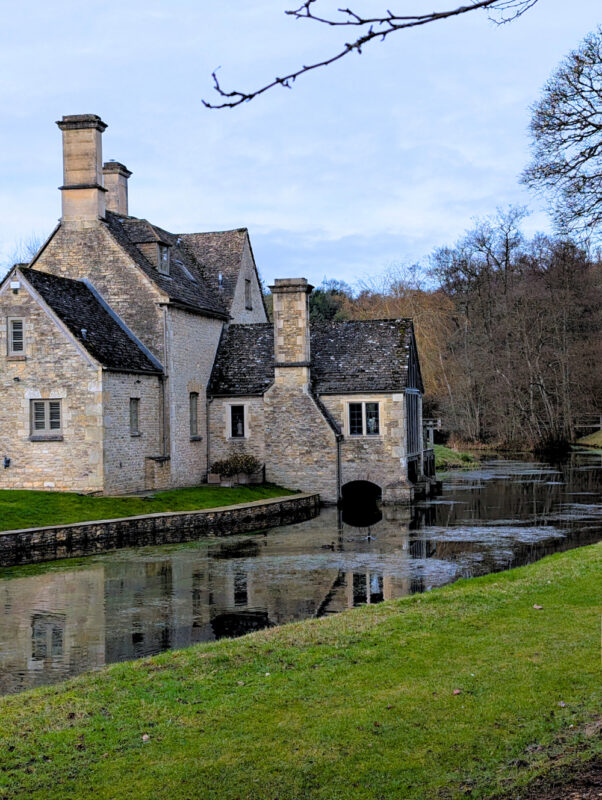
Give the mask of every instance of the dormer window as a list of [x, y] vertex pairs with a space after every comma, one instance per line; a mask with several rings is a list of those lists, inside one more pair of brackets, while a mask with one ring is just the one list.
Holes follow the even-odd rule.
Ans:
[[162, 244], [158, 244], [158, 269], [161, 274], [168, 275], [170, 274], [170, 250], [169, 246]]

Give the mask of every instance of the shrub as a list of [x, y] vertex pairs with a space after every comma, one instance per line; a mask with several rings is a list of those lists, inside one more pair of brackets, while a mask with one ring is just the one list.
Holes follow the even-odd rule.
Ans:
[[261, 464], [257, 458], [249, 454], [242, 453], [233, 455], [226, 459], [214, 462], [211, 468], [212, 472], [218, 474], [223, 477], [231, 477], [237, 474], [242, 473], [250, 474], [259, 470]]

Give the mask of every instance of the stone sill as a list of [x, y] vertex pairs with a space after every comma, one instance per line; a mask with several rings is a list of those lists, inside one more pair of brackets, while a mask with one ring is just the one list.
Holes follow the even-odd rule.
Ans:
[[198, 436], [191, 436], [190, 439], [191, 442], [198, 442], [203, 440], [203, 438], [204, 437], [196, 435]]
[[29, 441], [34, 442], [45, 442], [60, 441], [64, 441], [64, 438], [62, 434], [51, 434], [47, 435], [33, 435], [29, 436]]
[[27, 360], [27, 356], [23, 355], [8, 355], [7, 357], [7, 361], [14, 362], [23, 362]]
[[134, 432], [136, 433], [130, 433], [131, 438], [139, 438], [143, 435], [139, 432]]

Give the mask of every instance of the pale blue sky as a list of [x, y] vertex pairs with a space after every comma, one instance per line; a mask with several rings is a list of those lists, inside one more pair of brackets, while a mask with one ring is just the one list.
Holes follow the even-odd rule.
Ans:
[[[352, 282], [384, 271], [391, 263], [412, 261], [459, 237], [474, 219], [509, 203], [529, 204], [534, 212], [527, 226], [545, 230], [548, 221], [541, 205], [520, 186], [517, 179], [528, 158], [529, 108], [561, 58], [600, 22], [599, 0], [542, 0], [521, 19], [499, 28], [480, 13], [397, 34], [334, 66], [303, 77], [292, 91], [277, 89], [235, 110], [209, 111], [200, 102], [211, 95], [210, 71], [221, 65], [220, 77], [226, 88], [254, 88], [278, 74], [332, 53], [336, 41], [348, 40], [350, 31], [335, 31], [285, 17], [282, 11], [295, 5], [282, 0], [102, 0], [56, 0], [52, 3], [31, 0], [3, 8], [0, 150], [0, 261], [10, 258], [19, 240], [50, 233], [60, 213], [61, 154], [60, 133], [54, 122], [64, 114], [98, 113], [109, 126], [104, 136], [104, 158], [122, 160], [134, 173], [130, 181], [130, 212], [177, 232], [249, 227], [258, 264], [266, 281], [285, 276], [305, 276], [315, 283], [328, 276]], [[354, 8], [375, 12], [387, 6], [407, 10], [409, 0], [359, 0]]]

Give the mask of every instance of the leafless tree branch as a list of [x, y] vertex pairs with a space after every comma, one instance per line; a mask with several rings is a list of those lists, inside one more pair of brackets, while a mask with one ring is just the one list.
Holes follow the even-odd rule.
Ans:
[[381, 16], [365, 17], [349, 8], [338, 8], [339, 17], [332, 18], [320, 16], [313, 11], [316, 0], [306, 0], [300, 7], [284, 12], [289, 16], [301, 20], [309, 20], [331, 27], [349, 27], [359, 29], [359, 34], [354, 40], [347, 43], [335, 54], [320, 61], [305, 65], [281, 77], [276, 78], [258, 89], [246, 92], [237, 90], [227, 91], [221, 87], [216, 70], [212, 74], [215, 90], [224, 102], [214, 103], [203, 100], [205, 107], [214, 109], [235, 107], [253, 99], [276, 86], [281, 86], [290, 89], [297, 78], [306, 73], [333, 64], [353, 52], [361, 53], [364, 46], [375, 40], [383, 41], [392, 33], [463, 15], [476, 10], [486, 10], [493, 21], [502, 24], [520, 16], [533, 6], [539, 0], [472, 0], [468, 4], [442, 11], [436, 11], [423, 14], [402, 15], [386, 10]]

